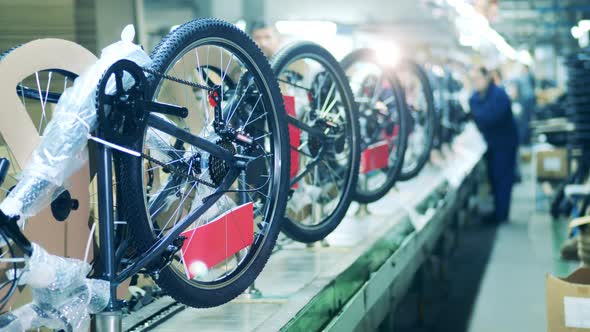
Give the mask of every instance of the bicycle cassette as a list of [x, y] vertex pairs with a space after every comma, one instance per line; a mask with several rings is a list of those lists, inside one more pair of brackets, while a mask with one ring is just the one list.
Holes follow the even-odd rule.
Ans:
[[[230, 170], [230, 166], [227, 161], [221, 159], [212, 154], [209, 157], [209, 169], [210, 177], [213, 182], [218, 187]], [[219, 146], [227, 150], [232, 154], [236, 154], [237, 153], [236, 149], [234, 145], [231, 141], [224, 139], [220, 139], [215, 143]]]

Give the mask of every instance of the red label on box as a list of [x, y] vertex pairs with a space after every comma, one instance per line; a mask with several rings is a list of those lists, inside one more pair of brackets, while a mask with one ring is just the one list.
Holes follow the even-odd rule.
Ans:
[[253, 203], [249, 202], [233, 209], [225, 213], [209, 223], [181, 233], [186, 238], [181, 249], [181, 253], [187, 276], [192, 279], [194, 276], [190, 269], [191, 264], [195, 262], [201, 262], [205, 264], [208, 269], [220, 263], [253, 243], [254, 229]]
[[389, 151], [389, 140], [384, 140], [373, 144], [363, 151], [361, 155], [361, 173], [365, 174], [375, 170], [386, 168], [388, 167]]
[[[299, 159], [299, 154], [297, 150], [301, 142], [301, 133], [300, 129], [290, 124], [288, 126], [289, 133], [290, 149], [290, 179], [294, 178], [298, 173]], [[294, 96], [283, 96], [284, 104], [288, 116], [296, 117], [295, 104], [295, 100]], [[293, 186], [294, 190], [299, 185], [296, 182]]]

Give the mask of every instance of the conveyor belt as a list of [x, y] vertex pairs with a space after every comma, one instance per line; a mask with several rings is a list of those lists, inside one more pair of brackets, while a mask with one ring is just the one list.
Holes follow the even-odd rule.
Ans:
[[459, 208], [464, 206], [479, 179], [476, 167], [486, 148], [475, 128], [469, 126], [463, 134], [457, 138], [451, 152], [447, 154], [445, 160], [429, 164], [416, 179], [401, 184], [386, 197], [368, 207], [370, 214], [366, 216], [354, 216], [359, 206], [354, 204], [342, 224], [323, 243], [311, 247], [284, 239], [255, 284], [250, 295], [246, 295], [218, 308], [198, 309], [175, 306], [173, 299], [160, 300], [141, 311], [124, 318], [124, 329], [163, 331], [197, 330], [202, 331], [315, 331], [319, 330], [340, 331], [373, 329], [382, 321], [405, 292], [415, 272], [432, 250], [441, 234], [454, 218]]

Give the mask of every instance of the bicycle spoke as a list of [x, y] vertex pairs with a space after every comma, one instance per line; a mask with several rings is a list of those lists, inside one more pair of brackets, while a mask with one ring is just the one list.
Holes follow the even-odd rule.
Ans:
[[[226, 121], [228, 124], [231, 120], [238, 107], [239, 107], [243, 99], [250, 87], [252, 83], [253, 82], [249, 82], [248, 85], [244, 91], [242, 95], [238, 101], [235, 107], [231, 111], [226, 120]], [[252, 115], [252, 111], [253, 113], [256, 107], [256, 104], [251, 112]], [[260, 93], [258, 101], [262, 96]], [[230, 102], [230, 107], [233, 103], [233, 100], [231, 104]]]
[[338, 183], [338, 181], [342, 181], [343, 183], [344, 179], [341, 176], [337, 174], [337, 173], [327, 162], [323, 161], [322, 162], [328, 169], [332, 174], [334, 176], [339, 179], [338, 180], [333, 182]]
[[[206, 90], [201, 89], [202, 99], [202, 109], [204, 110], [203, 114], [205, 123], [204, 130], [206, 132], [208, 132], [208, 124], [210, 123], [209, 118], [209, 110], [208, 112], [209, 105], [207, 101], [207, 95], [205, 91]], [[201, 79], [201, 83], [206, 84], [202, 78], [203, 76], [203, 70], [200, 61], [198, 51], [199, 50], [195, 50], [196, 58], [196, 64], [199, 71], [199, 76]], [[207, 65], [206, 69], [208, 73], [209, 70], [209, 45], [207, 48]]]
[[249, 120], [256, 109], [261, 98], [262, 98], [262, 94], [260, 94], [259, 97], [254, 105], [254, 106], [247, 119], [246, 122], [242, 127], [242, 129], [243, 129], [251, 123], [253, 123], [260, 119], [268, 114], [268, 112], [265, 112], [257, 117], [251, 121]]
[[172, 215], [165, 224], [160, 232], [157, 236], [157, 238], [161, 236], [164, 230], [166, 230], [171, 221], [175, 218], [178, 213], [180, 212], [184, 205], [184, 203], [193, 189], [195, 189], [197, 185], [196, 181], [191, 187], [188, 192], [185, 193], [182, 198], [178, 206]]
[[254, 141], [257, 141], [263, 138], [272, 136], [272, 133], [267, 133], [265, 134], [264, 134], [255, 138], [254, 137]]
[[[221, 83], [223, 89], [223, 83], [228, 72], [229, 67], [232, 62], [233, 58], [233, 56], [234, 55], [230, 54], [230, 61], [229, 59], [227, 66], [226, 64], [225, 72], [222, 72]], [[221, 65], [223, 64], [222, 62]]]

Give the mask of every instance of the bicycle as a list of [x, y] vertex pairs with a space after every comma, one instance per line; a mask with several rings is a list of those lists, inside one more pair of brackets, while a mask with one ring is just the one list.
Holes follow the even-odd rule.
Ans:
[[351, 202], [353, 193], [357, 183], [360, 155], [358, 112], [346, 75], [332, 55], [321, 46], [308, 42], [299, 42], [284, 47], [272, 58], [272, 66], [280, 83], [283, 94], [289, 98], [292, 105], [291, 113], [287, 117], [291, 131], [291, 176], [289, 198], [282, 231], [291, 238], [301, 242], [309, 243], [322, 240], [335, 229], [344, 217]]
[[[210, 307], [228, 302], [247, 288], [261, 271], [269, 257], [280, 229], [288, 190], [288, 136], [281, 95], [270, 66], [258, 48], [241, 30], [221, 20], [205, 19], [185, 23], [167, 35], [150, 55], [152, 64], [144, 68], [129, 60], [116, 61], [103, 75], [96, 92], [97, 129], [91, 134], [97, 142], [94, 164], [97, 174], [100, 262], [91, 276], [109, 281], [111, 297], [105, 311], [118, 311], [121, 305], [116, 296], [117, 285], [136, 273], [149, 274], [173, 298], [193, 307]], [[31, 242], [22, 234], [16, 218], [1, 214], [1, 232], [30, 257], [32, 251]], [[235, 78], [236, 86], [226, 86], [226, 77]], [[56, 102], [61, 95], [51, 93], [48, 102]], [[198, 234], [222, 235], [219, 243], [218, 237], [200, 238]], [[189, 246], [196, 237], [204, 248]], [[192, 264], [205, 268], [205, 274], [194, 270]], [[222, 77], [207, 74], [215, 67]], [[118, 184], [113, 193], [113, 176]], [[31, 97], [21, 89], [21, 97]], [[243, 218], [232, 217], [232, 213], [239, 213]], [[208, 245], [218, 250], [206, 250]], [[256, 118], [251, 116], [260, 110]]]
[[358, 183], [356, 187], [354, 197], [355, 201], [362, 203], [370, 203], [378, 200], [387, 194], [394, 185], [400, 173], [407, 144], [408, 126], [407, 107], [405, 103], [404, 94], [399, 81], [393, 69], [381, 64], [374, 50], [368, 49], [358, 49], [345, 56], [340, 63], [348, 77], [359, 108], [359, 121], [361, 125], [361, 166]]

